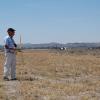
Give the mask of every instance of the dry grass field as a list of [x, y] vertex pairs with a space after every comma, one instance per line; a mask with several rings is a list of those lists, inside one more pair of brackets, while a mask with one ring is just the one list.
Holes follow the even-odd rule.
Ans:
[[6, 82], [2, 80], [4, 58], [2, 52], [0, 54], [0, 100], [100, 100], [100, 52], [99, 50], [95, 50], [87, 51], [88, 50], [80, 51], [66, 51], [46, 50], [29, 50], [31, 51], [26, 50], [28, 51], [19, 52], [17, 55], [17, 76], [18, 80], [16, 81], [10, 81]]

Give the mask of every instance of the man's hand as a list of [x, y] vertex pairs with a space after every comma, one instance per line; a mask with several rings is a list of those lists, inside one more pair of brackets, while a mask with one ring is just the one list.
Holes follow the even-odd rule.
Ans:
[[10, 48], [10, 50], [14, 50], [15, 52], [16, 48]]
[[4, 48], [9, 49], [9, 46], [7, 45], [4, 46], [6, 47]]

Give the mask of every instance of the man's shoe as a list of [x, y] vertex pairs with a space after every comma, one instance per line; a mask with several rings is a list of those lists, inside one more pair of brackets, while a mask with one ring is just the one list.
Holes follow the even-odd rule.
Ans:
[[18, 79], [16, 78], [14, 78], [10, 80], [12, 80], [13, 81]]
[[6, 81], [9, 81], [9, 78], [6, 77], [2, 78]]

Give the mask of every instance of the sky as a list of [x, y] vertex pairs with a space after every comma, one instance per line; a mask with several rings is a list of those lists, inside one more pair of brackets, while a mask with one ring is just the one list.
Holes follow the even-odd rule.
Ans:
[[100, 42], [100, 0], [0, 0], [0, 44], [3, 44], [3, 39], [7, 34], [7, 29], [11, 27], [15, 29], [16, 29], [16, 34], [14, 37], [17, 43], [19, 43], [19, 40], [21, 34], [23, 44], [24, 43], [35, 43], [33, 44], [42, 43], [48, 43], [52, 42], [65, 43], [84, 42]]

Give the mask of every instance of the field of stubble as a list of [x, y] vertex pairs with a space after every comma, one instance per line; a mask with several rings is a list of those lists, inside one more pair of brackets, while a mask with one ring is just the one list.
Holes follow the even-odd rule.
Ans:
[[27, 51], [19, 52], [17, 55], [17, 76], [18, 80], [16, 81], [10, 81], [6, 82], [2, 80], [4, 57], [1, 51], [0, 55], [0, 100], [100, 100], [100, 52], [99, 50], [87, 51], [88, 50], [80, 51], [75, 50], [71, 51], [66, 51], [46, 50], [30, 50], [32, 51]]

